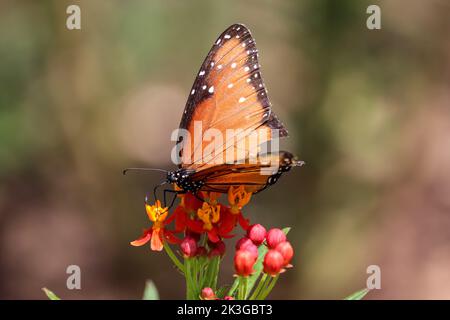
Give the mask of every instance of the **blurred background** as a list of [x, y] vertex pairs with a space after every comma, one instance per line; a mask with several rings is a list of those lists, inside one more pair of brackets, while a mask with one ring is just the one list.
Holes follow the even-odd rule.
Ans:
[[[170, 132], [177, 127], [191, 86], [200, 65], [217, 36], [228, 26], [239, 21], [250, 27], [259, 49], [262, 71], [274, 109], [291, 133], [282, 145], [308, 164], [285, 175], [276, 185], [256, 196], [244, 213], [253, 221], [272, 227], [292, 226], [290, 237], [296, 251], [295, 268], [284, 274], [270, 297], [274, 299], [340, 299], [366, 285], [366, 268], [373, 264], [381, 266], [381, 289], [370, 292], [368, 299], [450, 299], [450, 14], [450, 2], [443, 0], [336, 1], [330, 0], [274, 1], [93, 1], [57, 0], [51, 1], [1, 0], [0, 11], [0, 299], [44, 299], [40, 287], [48, 287], [65, 299], [141, 299], [146, 278], [155, 281], [162, 299], [184, 298], [184, 285], [164, 253], [152, 253], [147, 246], [136, 248], [129, 245], [149, 224], [143, 207], [144, 194], [163, 178], [159, 173], [123, 176], [121, 170], [128, 166], [145, 166], [172, 169]], [[66, 289], [66, 267], [72, 264], [81, 266], [81, 290]], [[66, 29], [66, 7], [77, 3], [81, 9], [81, 30]], [[366, 29], [367, 6], [375, 3], [381, 7], [381, 30]], [[221, 282], [230, 284], [232, 252], [230, 243]]]

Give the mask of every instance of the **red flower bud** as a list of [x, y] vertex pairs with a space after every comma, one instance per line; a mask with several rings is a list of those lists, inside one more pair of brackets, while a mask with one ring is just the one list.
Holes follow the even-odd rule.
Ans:
[[237, 275], [242, 276], [248, 276], [252, 274], [254, 272], [253, 267], [256, 261], [256, 256], [255, 258], [254, 254], [247, 250], [238, 250], [235, 255], [234, 260], [234, 264], [235, 270]]
[[244, 237], [237, 242], [236, 247], [237, 250], [245, 250], [250, 252], [255, 256], [255, 260], [258, 256], [258, 249], [256, 246], [249, 238], [245, 237]]
[[278, 275], [283, 269], [282, 270], [284, 263], [284, 259], [280, 252], [279, 252], [275, 250], [271, 249], [266, 254], [263, 262], [264, 272], [272, 276]]
[[222, 299], [225, 300], [235, 300], [235, 298], [231, 296], [226, 296]]
[[284, 261], [284, 266], [288, 266], [294, 254], [294, 252], [293, 248], [289, 242], [287, 241], [277, 244], [276, 251], [280, 252], [283, 257]]
[[240, 248], [242, 247], [249, 244], [253, 244], [253, 243], [248, 237], [244, 237], [240, 239], [239, 239], [236, 244], [235, 246], [236, 250], [242, 249]]
[[181, 243], [180, 246], [183, 256], [186, 258], [195, 256], [197, 252], [197, 243], [194, 238], [190, 237], [185, 237]]
[[282, 230], [277, 228], [273, 228], [268, 231], [266, 237], [266, 241], [269, 248], [272, 249], [276, 248], [277, 245], [282, 242], [286, 241], [286, 236]]
[[202, 299], [207, 300], [215, 300], [216, 298], [216, 296], [212, 288], [208, 287], [206, 287], [202, 289], [201, 294]]
[[214, 243], [213, 248], [213, 250], [215, 250], [220, 254], [218, 255], [222, 256], [224, 255], [226, 250], [226, 246], [224, 242], [223, 241], [219, 241], [219, 242]]
[[266, 229], [260, 224], [253, 224], [255, 225], [250, 226], [248, 230], [247, 231], [247, 235], [250, 240], [252, 240], [254, 244], [258, 246], [262, 244], [266, 237]]
[[205, 247], [201, 246], [199, 247], [198, 247], [196, 252], [196, 256], [205, 256], [207, 255], [207, 251]]

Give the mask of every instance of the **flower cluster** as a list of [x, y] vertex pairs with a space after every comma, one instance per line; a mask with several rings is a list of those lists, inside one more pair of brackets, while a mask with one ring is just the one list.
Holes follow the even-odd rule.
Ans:
[[255, 224], [248, 228], [246, 236], [238, 240], [236, 244], [236, 252], [234, 258], [234, 264], [236, 275], [241, 279], [243, 292], [240, 292], [240, 297], [245, 299], [250, 293], [246, 287], [248, 280], [247, 278], [255, 273], [255, 267], [259, 257], [262, 258], [263, 276], [259, 279], [260, 283], [253, 292], [252, 297], [256, 299], [263, 299], [270, 291], [273, 287], [279, 274], [285, 271], [286, 268], [293, 267], [290, 263], [293, 257], [294, 252], [291, 244], [287, 240], [286, 235], [281, 229], [275, 228], [271, 229], [267, 232], [265, 227], [260, 224]]
[[[130, 243], [134, 246], [141, 246], [150, 241], [150, 246], [153, 251], [162, 251], [164, 239], [173, 244], [180, 244], [183, 240], [176, 237], [176, 234], [195, 235], [190, 238], [200, 238], [201, 234], [206, 234], [210, 242], [215, 244], [223, 239], [234, 237], [231, 233], [238, 222], [245, 231], [248, 227], [248, 221], [243, 216], [241, 210], [250, 200], [251, 193], [246, 192], [244, 186], [238, 187], [230, 187], [228, 194], [229, 206], [218, 203], [218, 198], [220, 194], [212, 192], [201, 192], [199, 197], [189, 193], [177, 195], [181, 198], [180, 204], [173, 211], [172, 215], [168, 216], [168, 207], [163, 208], [159, 200], [153, 205], [146, 204], [145, 206], [148, 217], [154, 223], [151, 228], [144, 230], [143, 235], [138, 239]], [[174, 229], [170, 230], [166, 227], [174, 221]]]
[[[150, 228], [145, 229], [141, 237], [130, 243], [134, 246], [141, 246], [149, 242], [151, 250], [156, 251], [165, 250], [175, 265], [184, 276], [186, 280], [187, 298], [207, 300], [221, 299], [230, 300], [235, 298], [242, 299], [264, 299], [273, 287], [279, 274], [289, 267], [293, 254], [292, 246], [286, 239], [285, 233], [279, 229], [272, 229], [268, 231], [260, 224], [250, 225], [249, 221], [242, 215], [242, 208], [251, 201], [252, 194], [242, 186], [236, 187], [230, 187], [227, 196], [228, 204], [219, 202], [220, 194], [212, 192], [202, 192], [196, 195], [189, 193], [179, 194], [180, 202], [170, 215], [168, 207], [162, 207], [158, 199], [154, 205], [144, 204], [149, 220], [154, 223]], [[237, 242], [234, 263], [237, 278], [227, 293], [217, 286], [217, 282], [221, 259], [225, 255], [226, 247], [224, 240], [234, 237], [235, 227], [239, 225], [247, 235]], [[180, 260], [169, 244], [177, 244]], [[254, 289], [251, 297], [252, 284], [256, 284], [259, 278], [259, 283]], [[249, 286], [248, 277], [256, 278]]]

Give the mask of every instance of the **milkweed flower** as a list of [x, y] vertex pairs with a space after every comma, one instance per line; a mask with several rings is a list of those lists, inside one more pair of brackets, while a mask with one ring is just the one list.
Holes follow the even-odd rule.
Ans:
[[292, 265], [290, 265], [290, 261], [291, 261], [294, 254], [294, 251], [292, 246], [289, 241], [285, 241], [278, 244], [275, 249], [276, 251], [280, 252], [283, 257], [284, 261], [284, 267], [292, 267]]
[[193, 257], [196, 255], [197, 251], [197, 244], [196, 240], [192, 237], [187, 236], [181, 243], [180, 246], [181, 251], [184, 257], [187, 258]]
[[158, 199], [154, 205], [145, 204], [145, 207], [149, 220], [153, 222], [153, 226], [151, 228], [144, 230], [143, 234], [140, 238], [136, 240], [129, 243], [134, 246], [141, 246], [145, 244], [150, 241], [151, 250], [156, 251], [161, 251], [163, 248], [163, 243], [164, 237], [174, 243], [179, 241], [173, 236], [173, 232], [167, 231], [165, 229], [165, 225], [169, 224], [172, 219], [166, 219], [168, 214], [168, 207], [162, 207]]
[[208, 231], [210, 231], [213, 227], [212, 223], [216, 223], [219, 221], [220, 217], [220, 207], [217, 203], [213, 204], [211, 204], [207, 202], [203, 202], [202, 208], [199, 208], [197, 212], [198, 217], [204, 224], [203, 223], [203, 228]]
[[275, 228], [271, 229], [267, 232], [266, 240], [267, 244], [267, 246], [271, 249], [275, 249], [278, 244], [282, 242], [286, 241], [286, 236], [284, 232], [281, 229]]
[[247, 235], [250, 240], [257, 246], [261, 245], [264, 241], [266, 237], [266, 229], [260, 224], [255, 224], [251, 226], [250, 226], [248, 230], [247, 231]]
[[253, 274], [254, 270], [253, 268], [257, 258], [254, 254], [247, 250], [245, 250], [241, 249], [236, 252], [234, 259], [234, 264], [235, 270], [237, 275], [246, 277], [252, 274]]
[[258, 256], [258, 250], [257, 246], [249, 239], [250, 238], [244, 237], [237, 242], [236, 246], [236, 250], [244, 250], [248, 251], [257, 258]]
[[239, 187], [235, 187], [231, 186], [229, 189], [228, 194], [228, 200], [231, 206], [231, 212], [234, 214], [238, 214], [242, 208], [244, 206], [249, 203], [250, 199], [251, 199], [252, 193], [246, 191], [244, 186], [240, 185]]
[[214, 243], [218, 242], [223, 238], [230, 238], [234, 236], [231, 234], [238, 221], [241, 226], [245, 226], [249, 223], [240, 215], [235, 215], [231, 213], [229, 208], [218, 203], [217, 200], [208, 195], [211, 202], [203, 202], [202, 206], [198, 208], [196, 213], [187, 214], [186, 212], [178, 218], [176, 223], [180, 225], [180, 226], [184, 224], [187, 229], [198, 234], [207, 234], [209, 240]]
[[272, 276], [276, 276], [277, 275], [281, 272], [285, 270], [283, 270], [284, 263], [284, 259], [281, 253], [273, 249], [270, 249], [266, 254], [263, 261], [264, 272]]
[[201, 298], [204, 300], [215, 300], [217, 298], [212, 288], [208, 287], [206, 287], [202, 289], [201, 294]]
[[240, 239], [239, 239], [236, 244], [235, 246], [236, 250], [238, 250], [245, 246], [249, 244], [253, 244], [253, 243], [248, 237], [244, 237]]

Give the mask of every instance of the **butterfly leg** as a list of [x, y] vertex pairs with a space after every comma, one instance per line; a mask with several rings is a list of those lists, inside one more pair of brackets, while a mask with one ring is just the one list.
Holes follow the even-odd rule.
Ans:
[[174, 195], [171, 201], [169, 208], [170, 209], [173, 205], [176, 199], [179, 194], [184, 194], [185, 192], [186, 191], [179, 190], [165, 189], [164, 192], [164, 206], [166, 207], [167, 202], [166, 199], [166, 194], [169, 193], [175, 194]]
[[[168, 181], [165, 181], [155, 186], [153, 190], [154, 202], [156, 202], [157, 198], [157, 189], [162, 186], [168, 183], [166, 182]], [[145, 199], [145, 203], [148, 204], [148, 195], [146, 195]]]

